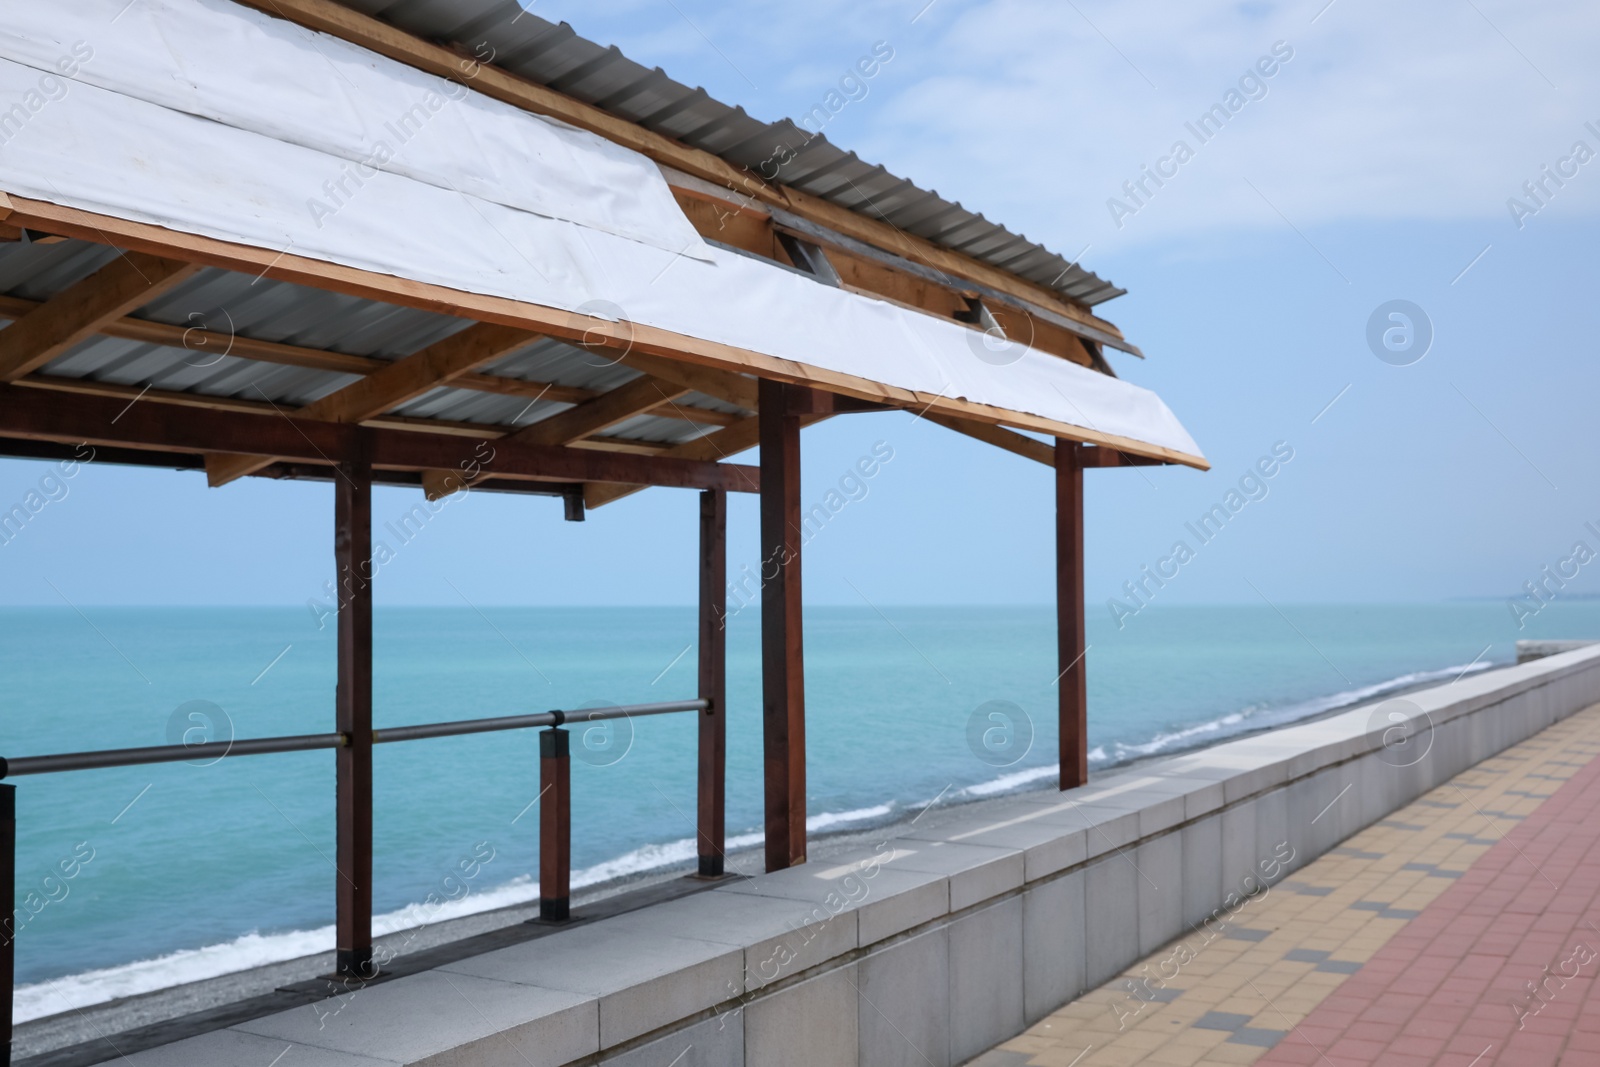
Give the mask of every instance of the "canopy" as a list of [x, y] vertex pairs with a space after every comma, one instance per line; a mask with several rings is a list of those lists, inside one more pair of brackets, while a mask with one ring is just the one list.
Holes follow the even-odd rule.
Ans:
[[464, 59], [461, 82], [438, 78], [339, 40], [224, 0], [73, 0], [64, 4], [11, 6], [0, 31], [0, 96], [22, 102], [1, 116], [0, 189], [14, 195], [484, 296], [633, 323], [786, 364], [797, 378], [837, 384], [841, 376], [929, 396], [933, 410], [982, 408], [997, 422], [1117, 445], [1140, 454], [1204, 467], [1199, 448], [1167, 406], [1151, 391], [1021, 345], [1003, 363], [994, 362], [978, 331], [846, 289], [703, 241], [678, 206], [657, 166], [638, 152], [471, 91], [472, 62]]

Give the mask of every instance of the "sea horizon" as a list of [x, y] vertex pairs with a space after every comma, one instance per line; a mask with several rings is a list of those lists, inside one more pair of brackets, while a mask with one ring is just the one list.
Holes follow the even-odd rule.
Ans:
[[[322, 752], [18, 778], [19, 903], [34, 889], [45, 902], [18, 933], [19, 1021], [322, 951], [332, 946], [332, 759]], [[813, 834], [892, 823], [925, 805], [993, 797], [1041, 785], [1055, 773], [1054, 611], [1046, 605], [912, 606], [807, 607], [809, 826]], [[1090, 609], [1090, 760], [1093, 771], [1202, 746], [1510, 663], [1516, 638], [1600, 636], [1600, 604], [1553, 603], [1520, 631], [1502, 604], [1456, 603], [1385, 605], [1153, 605], [1119, 628]], [[305, 607], [0, 608], [9, 637], [0, 653], [14, 679], [0, 741], [2, 756], [169, 743], [195, 727], [240, 738], [329, 730], [333, 715], [333, 624], [318, 629]], [[378, 726], [694, 697], [694, 608], [462, 607], [389, 606], [375, 610], [375, 718]], [[536, 898], [535, 740], [522, 734], [385, 745], [377, 758], [375, 904], [380, 935]], [[574, 888], [689, 863], [693, 859], [694, 733], [678, 716], [663, 716], [597, 739], [574, 770]], [[729, 617], [728, 847], [761, 841], [758, 612]], [[42, 878], [81, 845], [93, 856], [49, 894]], [[492, 854], [468, 885], [446, 882], [462, 858]]]

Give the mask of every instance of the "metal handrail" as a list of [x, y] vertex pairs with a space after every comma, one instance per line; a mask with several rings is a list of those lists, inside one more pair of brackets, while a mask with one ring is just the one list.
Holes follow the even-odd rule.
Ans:
[[0, 758], [0, 779], [26, 775], [207, 759], [218, 759], [228, 756], [300, 751], [343, 747], [349, 740], [342, 732], [201, 743], [192, 745], [171, 745], [57, 754], [29, 757]]
[[373, 733], [373, 743], [381, 743], [535, 727], [554, 727], [569, 723], [597, 721], [687, 711], [699, 711], [709, 709], [710, 701], [703, 699], [608, 707], [575, 711], [554, 711], [535, 714], [375, 729]]
[[[332, 733], [209, 742], [192, 745], [170, 745], [9, 758], [0, 757], [0, 779], [36, 774], [221, 758], [236, 756], [339, 748], [350, 744], [346, 733]], [[375, 744], [507, 730], [559, 726], [565, 723], [597, 721], [688, 711], [709, 710], [708, 699], [662, 702], [572, 711], [555, 710], [542, 713], [395, 727], [373, 731], [372, 740]]]

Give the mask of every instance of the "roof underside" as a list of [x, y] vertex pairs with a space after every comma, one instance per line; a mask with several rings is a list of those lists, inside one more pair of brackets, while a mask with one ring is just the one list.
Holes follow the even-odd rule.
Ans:
[[522, 8], [515, 0], [338, 0], [349, 7], [380, 18], [425, 39], [459, 44], [471, 51], [487, 44], [493, 51], [495, 65], [752, 171], [786, 157], [775, 178], [788, 186], [879, 220], [1055, 291], [1090, 307], [1127, 292], [1071, 261], [967, 209], [836, 146], [788, 120], [768, 124], [712, 98], [704, 89], [685, 86], [658, 68], [648, 68], [579, 35], [567, 23], [553, 24]]
[[[224, 335], [391, 361], [404, 357], [471, 325], [467, 320], [210, 267], [152, 300], [136, 317], [188, 328], [203, 328]], [[359, 374], [286, 365], [222, 354], [210, 345], [188, 348], [100, 335], [85, 340], [39, 369], [36, 376], [183, 393], [296, 410], [359, 379]], [[545, 384], [601, 393], [639, 377], [638, 372], [603, 354], [544, 337], [481, 369], [486, 376], [536, 383], [518, 395], [499, 395], [475, 389], [439, 387], [394, 409], [391, 416], [482, 426], [489, 433], [528, 426], [575, 406], [571, 403], [535, 398]], [[51, 243], [0, 242], [0, 294], [35, 301], [48, 299], [107, 264], [120, 253], [106, 246], [71, 240]], [[669, 446], [693, 440], [747, 412], [727, 403], [693, 392], [662, 409], [670, 415], [642, 414], [610, 428], [600, 440]]]

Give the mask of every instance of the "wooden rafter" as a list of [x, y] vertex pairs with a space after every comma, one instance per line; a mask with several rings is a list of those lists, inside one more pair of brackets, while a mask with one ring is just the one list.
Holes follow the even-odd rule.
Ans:
[[1055, 464], [1055, 449], [1053, 444], [1043, 442], [1000, 426], [938, 415], [929, 413], [925, 417], [931, 422], [1051, 467]]
[[[257, 339], [195, 325], [178, 325], [126, 316], [104, 324], [98, 331], [102, 335], [190, 351], [199, 359], [235, 357], [280, 365], [365, 375], [389, 365], [389, 360]], [[496, 394], [577, 403], [595, 396], [593, 391], [577, 387], [469, 372], [451, 381], [454, 387]], [[20, 319], [39, 306], [40, 302], [12, 296], [0, 295], [0, 318]]]
[[0, 385], [0, 437], [193, 454], [227, 451], [327, 467], [365, 454], [379, 470], [419, 472], [434, 469], [480, 469], [498, 479], [568, 482], [636, 484], [752, 492], [758, 487], [754, 468], [664, 456], [643, 456], [607, 450], [542, 446], [505, 440], [477, 441], [450, 434], [388, 429], [307, 419], [295, 414], [220, 412], [84, 395], [61, 394], [49, 404], [38, 404], [36, 390]]
[[[506, 441], [545, 445], [573, 445], [620, 423], [664, 405], [669, 405], [692, 390], [648, 375], [641, 376], [581, 404], [516, 431], [506, 437]], [[446, 472], [434, 471], [425, 475], [423, 485], [431, 500], [470, 486], [471, 480]]]
[[[17, 386], [63, 393], [119, 398], [125, 403], [136, 401], [215, 411], [233, 411], [251, 414], [276, 414], [281, 410], [268, 401], [139, 387], [85, 379], [35, 375], [16, 381]], [[362, 425], [419, 432], [447, 434], [479, 440], [493, 440], [516, 432], [517, 426], [402, 416], [387, 414], [363, 420]], [[573, 447], [622, 452], [639, 455], [663, 454], [672, 445], [596, 435], [573, 443]], [[726, 421], [709, 423], [722, 426], [742, 417], [698, 409], [682, 409], [697, 422], [702, 414]], [[660, 414], [665, 418], [671, 411]]]
[[1080, 446], [1077, 452], [1079, 466], [1087, 469], [1121, 467], [1156, 466], [1166, 465], [1162, 461], [1130, 454], [1116, 449], [1094, 446]]
[[117, 320], [197, 272], [199, 265], [138, 252], [122, 253], [99, 270], [33, 308], [0, 334], [0, 381], [15, 381], [99, 332], [106, 323]]
[[[705, 461], [721, 462], [755, 446], [759, 440], [759, 416], [751, 416], [716, 432], [666, 450], [660, 455], [667, 457]], [[589, 508], [599, 507], [645, 488], [644, 486], [600, 485], [587, 485], [585, 489], [585, 505]]]
[[[828, 265], [829, 283], [855, 293], [947, 321], [959, 321], [975, 331], [998, 325], [1008, 340], [1090, 367], [1093, 359], [1078, 333], [1073, 332], [1074, 320], [1036, 308], [1030, 312], [1027, 301], [1004, 299], [1005, 294], [995, 294], [983, 308], [993, 313], [986, 324], [971, 316], [978, 299], [970, 283], [919, 265], [903, 257], [874, 249], [837, 236], [830, 243], [815, 225], [799, 236], [777, 226], [765, 208], [736, 204], [731, 193], [717, 198], [704, 191], [673, 186], [671, 191], [702, 238], [736, 246], [754, 254], [806, 270], [785, 248], [794, 244], [815, 249], [813, 254]], [[1121, 345], [1121, 340], [1101, 331], [1090, 331]], [[1078, 332], [1089, 330], [1086, 325], [1076, 324]], [[1134, 346], [1126, 345], [1127, 350], [1140, 355]]]
[[[297, 415], [310, 420], [340, 423], [355, 423], [379, 415], [532, 342], [539, 335], [517, 328], [478, 322], [418, 352], [388, 364], [381, 369], [298, 410]], [[272, 459], [248, 455], [216, 455], [207, 457], [207, 474], [210, 485], [220, 486], [269, 465]]]
[[[196, 326], [183, 326], [127, 316], [105, 325], [99, 332], [103, 335], [191, 351], [199, 358], [235, 357], [273, 364], [366, 375], [390, 365], [390, 360], [250, 338]], [[738, 405], [746, 396], [754, 407], [754, 380], [667, 359], [630, 355], [627, 364], [694, 388], [698, 391]], [[471, 371], [450, 380], [451, 387], [485, 393], [572, 404], [581, 403], [600, 395], [593, 389]], [[742, 417], [738, 414], [698, 407], [681, 406], [660, 414], [703, 425], [726, 426]], [[69, 390], [88, 391], [123, 388], [89, 380], [34, 376], [18, 379], [18, 383]], [[152, 390], [149, 396], [194, 406], [226, 406], [230, 398], [204, 394]], [[39, 301], [0, 294], [0, 318], [18, 319], [40, 305]]]
[[647, 375], [643, 375], [579, 405], [518, 430], [508, 440], [547, 445], [567, 445], [586, 438], [659, 406], [675, 401], [691, 390]]
[[753, 412], [757, 409], [758, 379], [670, 359], [630, 351], [623, 359], [623, 363], [652, 376]]

